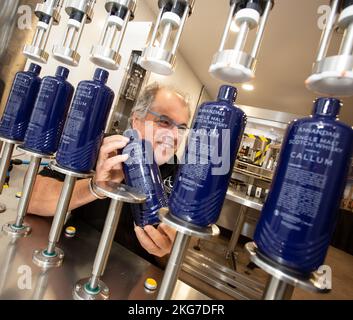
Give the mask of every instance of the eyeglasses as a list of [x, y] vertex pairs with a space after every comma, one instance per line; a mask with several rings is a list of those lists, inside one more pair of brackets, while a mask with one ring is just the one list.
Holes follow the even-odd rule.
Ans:
[[158, 120], [154, 120], [155, 123], [162, 128], [172, 129], [176, 126], [181, 133], [185, 133], [185, 132], [188, 128], [185, 124], [181, 124], [181, 125], [178, 124], [173, 120], [167, 116], [166, 115], [162, 115], [156, 112], [148, 110], [150, 111], [147, 112], [158, 118]]

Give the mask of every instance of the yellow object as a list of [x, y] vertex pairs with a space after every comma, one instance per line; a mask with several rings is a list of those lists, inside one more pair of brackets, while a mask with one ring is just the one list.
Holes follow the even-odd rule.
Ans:
[[151, 290], [151, 291], [156, 290], [158, 285], [157, 286], [157, 281], [155, 279], [151, 278], [147, 278], [144, 285], [146, 289]]
[[65, 230], [65, 235], [68, 237], [73, 237], [76, 233], [76, 228], [72, 226], [68, 226]]
[[21, 198], [22, 196], [22, 192], [17, 192], [15, 196], [17, 197], [15, 198]]

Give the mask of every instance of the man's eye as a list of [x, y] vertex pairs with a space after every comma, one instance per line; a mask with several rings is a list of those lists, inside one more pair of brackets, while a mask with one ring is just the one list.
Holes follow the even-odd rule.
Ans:
[[160, 119], [159, 124], [164, 127], [170, 127], [171, 124], [170, 121], [164, 119]]

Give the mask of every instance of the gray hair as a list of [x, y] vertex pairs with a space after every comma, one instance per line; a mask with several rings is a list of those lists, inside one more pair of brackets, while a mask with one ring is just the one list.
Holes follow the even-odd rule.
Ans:
[[161, 85], [156, 82], [147, 86], [139, 96], [136, 103], [132, 109], [130, 114], [129, 121], [129, 125], [132, 126], [132, 117], [135, 116], [139, 119], [144, 119], [147, 115], [155, 99], [157, 94], [160, 90], [165, 89], [172, 91], [179, 95], [183, 100], [189, 112], [189, 117], [191, 116], [190, 105], [188, 96], [178, 91], [174, 88], [170, 86]]

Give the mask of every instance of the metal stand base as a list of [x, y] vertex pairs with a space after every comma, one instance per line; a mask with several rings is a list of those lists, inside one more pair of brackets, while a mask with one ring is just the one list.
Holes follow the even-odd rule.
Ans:
[[170, 213], [168, 208], [163, 208], [159, 210], [159, 217], [162, 222], [177, 230], [179, 232], [189, 236], [192, 236], [203, 239], [209, 239], [215, 236], [219, 236], [220, 230], [216, 225], [212, 225], [204, 228], [193, 225], [185, 221], [174, 216]]
[[37, 265], [39, 267], [45, 269], [55, 267], [60, 267], [62, 264], [64, 257], [64, 253], [61, 249], [56, 247], [55, 250], [55, 254], [51, 255], [46, 254], [46, 249], [42, 250], [35, 250], [33, 253], [32, 259], [33, 263]]
[[109, 288], [100, 279], [104, 273], [118, 224], [123, 203], [142, 203], [146, 200], [146, 196], [135, 189], [128, 186], [111, 182], [98, 182], [92, 186], [93, 188], [111, 199], [111, 200], [105, 223], [94, 262], [91, 277], [87, 279], [83, 279], [78, 281], [73, 290], [73, 298], [76, 300], [107, 300], [109, 297]]
[[26, 224], [24, 224], [20, 227], [16, 227], [15, 224], [15, 222], [11, 222], [4, 225], [3, 224], [2, 230], [5, 234], [11, 236], [15, 238], [26, 237], [30, 234], [32, 230], [30, 226]]
[[79, 173], [60, 167], [53, 161], [48, 165], [51, 169], [66, 175], [59, 199], [49, 235], [49, 240], [48, 247], [45, 249], [35, 250], [33, 254], [33, 262], [40, 267], [42, 268], [61, 267], [64, 256], [64, 252], [56, 246], [60, 238], [71, 198], [75, 183], [77, 178], [87, 178], [92, 176], [92, 173]]
[[97, 289], [93, 290], [89, 287], [90, 282], [90, 278], [85, 278], [87, 279], [82, 279], [77, 282], [73, 290], [73, 298], [76, 300], [105, 300], [109, 299], [110, 293], [110, 291], [108, 287], [103, 281], [99, 280]]
[[168, 208], [163, 208], [159, 210], [160, 220], [164, 223], [177, 230], [176, 236], [164, 274], [162, 282], [157, 296], [157, 300], [169, 300], [172, 296], [184, 258], [191, 236], [207, 239], [220, 234], [220, 229], [215, 225], [204, 228], [193, 225], [182, 220], [170, 214]]
[[[307, 278], [298, 276], [287, 272], [283, 270], [283, 267], [274, 262], [270, 262], [257, 252], [257, 248], [255, 242], [248, 242], [245, 246], [250, 255], [250, 260], [266, 272], [271, 276], [264, 294], [264, 299], [272, 299], [268, 297], [272, 297], [278, 299], [288, 299], [288, 293], [292, 288], [297, 287], [310, 291], [322, 293], [328, 292], [324, 279], [325, 275], [314, 272]], [[278, 293], [280, 290], [283, 294]], [[278, 291], [277, 293], [274, 291]]]
[[48, 154], [42, 153], [29, 149], [26, 148], [22, 145], [15, 148], [19, 151], [24, 152], [28, 155], [32, 157], [43, 159], [54, 159], [54, 155], [52, 154]]

